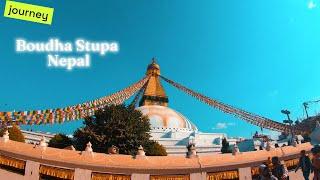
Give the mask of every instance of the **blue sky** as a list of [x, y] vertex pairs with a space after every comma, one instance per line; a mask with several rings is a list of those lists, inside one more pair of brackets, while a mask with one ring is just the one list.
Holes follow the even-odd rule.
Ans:
[[[309, 100], [320, 99], [319, 69], [320, 65], [319, 57], [320, 27], [319, 23], [320, 11], [320, 1], [294, 0], [279, 0], [258, 1], [254, 0], [236, 1], [186, 1], [178, 0], [148, 1], [132, 1], [128, 0], [112, 1], [95, 0], [74, 2], [70, 1], [54, 1], [18, 0], [24, 2], [47, 6], [55, 8], [53, 22], [51, 26], [11, 19], [0, 16], [0, 75], [2, 83], [0, 97], [0, 111], [25, 110], [62, 107], [94, 99], [109, 94], [125, 87], [143, 77], [147, 66], [153, 56], [157, 57], [163, 75], [205, 95], [240, 108], [280, 121], [286, 118], [279, 111], [284, 108], [292, 111], [292, 119], [303, 117], [302, 102]], [[67, 42], [82, 38], [95, 41], [108, 40], [117, 41], [120, 45], [120, 53], [104, 56], [92, 55], [92, 68], [74, 70], [70, 72], [62, 69], [47, 69], [46, 54], [19, 54], [15, 52], [15, 38], [22, 38], [32, 41], [44, 41], [55, 37]], [[182, 113], [195, 123], [202, 132], [223, 132], [233, 136], [250, 137], [258, 128], [209, 107], [165, 84], [171, 107]], [[81, 125], [81, 121], [60, 125], [34, 126], [34, 130], [68, 133]], [[319, 103], [311, 106], [310, 113], [314, 113], [320, 108]], [[3, 14], [5, 1], [0, 1], [0, 14]]]

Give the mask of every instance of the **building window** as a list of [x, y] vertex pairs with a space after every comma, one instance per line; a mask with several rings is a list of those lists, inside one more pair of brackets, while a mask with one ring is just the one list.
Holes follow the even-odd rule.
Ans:
[[223, 171], [219, 172], [207, 173], [207, 180], [238, 180], [239, 178], [239, 174], [238, 170], [230, 170], [228, 171]]
[[188, 175], [151, 175], [150, 178], [150, 180], [190, 180], [190, 176]]
[[259, 173], [259, 166], [255, 167], [251, 167], [251, 171], [252, 179], [258, 179], [260, 174]]
[[92, 175], [92, 180], [110, 180], [108, 179], [113, 180], [131, 180], [131, 175], [111, 174], [103, 173], [93, 172]]
[[286, 166], [289, 171], [294, 170], [297, 166], [299, 162], [299, 158], [295, 159], [293, 159], [284, 161], [285, 166]]
[[25, 161], [1, 155], [0, 158], [0, 168], [11, 172], [23, 175], [25, 174], [25, 166], [26, 162]]
[[72, 169], [67, 169], [55, 167], [50, 166], [40, 165], [39, 173], [40, 177], [40, 180], [73, 180], [74, 178], [74, 170]]

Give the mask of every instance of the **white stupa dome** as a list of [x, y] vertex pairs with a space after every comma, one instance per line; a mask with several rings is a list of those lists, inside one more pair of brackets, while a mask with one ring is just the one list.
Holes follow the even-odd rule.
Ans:
[[198, 131], [197, 127], [193, 124], [188, 119], [178, 112], [170, 108], [164, 106], [154, 105], [146, 105], [144, 106], [138, 107], [137, 110], [141, 110], [142, 114], [148, 116], [150, 120], [151, 128], [154, 129], [181, 129], [193, 131]]

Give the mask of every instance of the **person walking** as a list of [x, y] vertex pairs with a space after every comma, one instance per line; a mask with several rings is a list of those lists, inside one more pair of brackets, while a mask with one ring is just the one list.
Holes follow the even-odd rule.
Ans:
[[273, 157], [272, 158], [272, 162], [273, 166], [272, 173], [278, 180], [288, 180], [289, 178], [288, 171], [284, 164], [281, 164], [279, 158], [280, 157], [275, 156]]
[[298, 169], [301, 168], [303, 175], [303, 176], [305, 180], [309, 180], [309, 176], [311, 171], [312, 165], [310, 158], [306, 155], [306, 151], [304, 150], [303, 149], [300, 153], [300, 156], [298, 164], [296, 168], [295, 167], [295, 171], [296, 173]]
[[278, 180], [278, 178], [277, 178], [273, 175], [272, 174], [270, 170], [267, 166], [264, 166], [260, 176], [259, 175], [259, 180]]
[[259, 175], [258, 180], [261, 180], [263, 177], [263, 175], [265, 167], [267, 167], [265, 164], [261, 164], [259, 167]]
[[312, 164], [312, 168], [314, 173], [314, 177], [313, 180], [320, 180], [320, 146], [315, 146], [315, 147], [311, 149], [311, 151], [313, 155]]

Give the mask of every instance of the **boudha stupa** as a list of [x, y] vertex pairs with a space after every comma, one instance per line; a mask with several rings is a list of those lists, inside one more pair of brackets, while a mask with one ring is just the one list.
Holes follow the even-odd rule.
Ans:
[[[227, 138], [226, 134], [220, 133], [206, 133], [200, 132], [196, 126], [190, 120], [180, 113], [168, 107], [169, 105], [169, 99], [160, 81], [160, 66], [156, 62], [154, 58], [151, 64], [148, 65], [146, 75], [150, 77], [146, 85], [145, 90], [139, 104], [138, 110], [139, 110], [150, 119], [151, 129], [150, 134], [153, 140], [157, 141], [166, 148], [168, 155], [186, 155], [186, 146], [193, 144], [197, 147], [198, 153], [212, 153], [221, 151], [222, 143], [222, 138]], [[229, 144], [236, 144], [235, 139], [229, 139]]]

